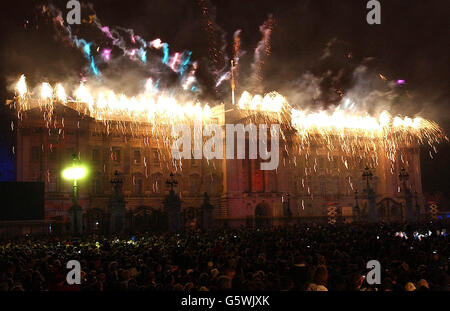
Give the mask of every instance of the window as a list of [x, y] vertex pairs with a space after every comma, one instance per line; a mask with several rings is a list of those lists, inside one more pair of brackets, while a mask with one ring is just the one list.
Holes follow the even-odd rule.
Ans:
[[153, 193], [161, 193], [161, 191], [162, 175], [158, 173], [159, 174], [156, 174], [152, 175], [152, 189]]
[[199, 175], [195, 174], [194, 174], [190, 176], [190, 190], [191, 194], [198, 194], [200, 186], [200, 179]]
[[322, 156], [321, 155], [318, 159], [318, 168], [320, 169], [324, 169], [325, 167], [325, 158]]
[[31, 161], [34, 162], [39, 162], [40, 158], [40, 148], [36, 146], [33, 146], [31, 149]]
[[57, 160], [57, 149], [54, 149], [50, 151], [49, 154], [49, 160], [53, 162]]
[[364, 163], [363, 159], [359, 159], [358, 166], [359, 169], [364, 169]]
[[99, 160], [99, 150], [97, 149], [93, 149], [92, 152], [92, 161], [94, 162], [98, 162]]
[[334, 195], [339, 195], [339, 186], [340, 182], [339, 181], [339, 177], [337, 176], [333, 176], [332, 180], [333, 186], [332, 184], [333, 189], [333, 191], [332, 189]]
[[157, 149], [152, 149], [153, 160], [155, 164], [159, 165], [160, 159], [160, 155]]
[[101, 185], [100, 178], [101, 174], [98, 172], [96, 172], [92, 180], [92, 194], [100, 194], [101, 192]]
[[305, 185], [303, 189], [304, 193], [310, 195], [312, 192], [312, 179], [311, 175], [307, 175], [309, 176], [304, 177], [303, 181], [304, 185]]
[[136, 195], [142, 195], [142, 191], [143, 181], [141, 176], [135, 176], [133, 177], [134, 193]]
[[209, 186], [209, 191], [207, 192], [211, 195], [218, 195], [220, 192], [222, 187], [220, 177], [214, 174], [211, 176], [207, 176], [206, 179], [207, 177], [206, 181]]
[[140, 164], [141, 160], [141, 155], [140, 150], [134, 150], [133, 155], [133, 160], [134, 164]]
[[333, 169], [337, 169], [338, 167], [339, 161], [339, 157], [337, 156], [333, 156]]
[[306, 209], [306, 214], [309, 215], [313, 215], [313, 211], [312, 204], [310, 203], [308, 203]]
[[64, 160], [68, 161], [72, 161], [73, 155], [74, 153], [75, 155], [75, 148], [73, 147], [69, 147], [67, 148], [66, 149], [66, 158]]
[[327, 192], [326, 185], [326, 178], [324, 176], [320, 176], [319, 179], [320, 192], [321, 196], [326, 196]]
[[121, 152], [120, 148], [113, 148], [113, 158], [114, 162], [120, 163], [121, 161]]
[[48, 192], [56, 192], [57, 190], [57, 175], [55, 170], [49, 170], [48, 181]]
[[92, 182], [92, 194], [98, 194], [99, 192], [99, 180], [96, 178], [94, 178]]

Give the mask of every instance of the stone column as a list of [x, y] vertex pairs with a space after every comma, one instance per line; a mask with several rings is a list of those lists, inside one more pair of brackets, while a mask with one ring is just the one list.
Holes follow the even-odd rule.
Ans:
[[201, 207], [201, 221], [202, 229], [208, 231], [206, 230], [210, 230], [213, 226], [214, 222], [214, 220], [213, 216], [214, 206], [210, 204], [210, 200], [208, 194], [207, 196], [207, 192], [204, 193], [204, 198], [203, 203]]
[[81, 235], [83, 230], [83, 225], [82, 220], [83, 212], [81, 206], [77, 205], [72, 205], [69, 210], [71, 222], [71, 225], [72, 235], [75, 236]]
[[109, 201], [110, 221], [110, 233], [114, 234], [122, 232], [125, 228], [125, 222], [126, 206], [122, 190], [123, 181], [118, 172], [119, 171], [115, 171], [114, 175], [110, 182], [113, 185], [114, 191]]
[[181, 223], [181, 202], [179, 196], [174, 192], [173, 188], [179, 184], [174, 178], [173, 172], [170, 175], [170, 179], [167, 180], [166, 183], [170, 188], [169, 195], [164, 199], [163, 206], [168, 218], [168, 228], [170, 232], [179, 232], [182, 226]]
[[181, 203], [179, 197], [175, 194], [173, 190], [171, 190], [168, 195], [165, 199], [163, 203], [164, 205], [164, 210], [166, 211], [168, 219], [168, 230], [171, 232], [179, 232], [181, 229], [181, 219], [180, 215], [181, 209]]
[[405, 209], [406, 215], [406, 219], [409, 223], [410, 222], [414, 221], [414, 214], [413, 205], [412, 194], [410, 190], [409, 189], [405, 189], [405, 205], [406, 211]]
[[370, 188], [368, 190], [368, 217], [370, 222], [376, 222], [378, 219], [377, 215], [376, 198], [376, 194], [374, 190]]

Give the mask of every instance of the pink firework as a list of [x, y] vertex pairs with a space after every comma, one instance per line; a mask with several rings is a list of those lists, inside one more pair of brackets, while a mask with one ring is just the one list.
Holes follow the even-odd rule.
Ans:
[[109, 61], [111, 57], [111, 49], [103, 49], [102, 53], [102, 57], [105, 62]]

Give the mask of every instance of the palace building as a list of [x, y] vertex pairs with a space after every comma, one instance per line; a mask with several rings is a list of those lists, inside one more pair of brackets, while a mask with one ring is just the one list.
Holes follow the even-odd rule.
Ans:
[[[296, 151], [301, 143], [288, 129], [284, 129], [279, 148], [279, 164], [277, 170], [260, 170], [261, 159], [183, 159], [176, 167], [168, 159], [167, 142], [150, 124], [137, 127], [131, 122], [112, 122], [107, 125], [74, 109], [70, 105], [54, 104], [51, 127], [39, 108], [29, 109], [18, 122], [16, 154], [17, 164], [17, 181], [41, 181], [45, 183], [45, 215], [47, 221], [66, 222], [72, 201], [72, 182], [61, 178], [61, 171], [72, 163], [72, 154], [77, 154], [79, 158], [89, 169], [89, 175], [79, 182], [79, 204], [83, 209], [85, 230], [101, 230], [108, 225], [108, 203], [113, 192], [111, 182], [114, 172], [118, 171], [123, 179], [123, 188], [129, 226], [147, 228], [152, 226], [152, 213], [161, 210], [164, 198], [169, 190], [166, 181], [172, 172], [179, 185], [175, 189], [181, 200], [181, 208], [187, 217], [195, 220], [196, 212], [203, 202], [203, 195], [207, 193], [214, 208], [214, 217], [217, 224], [244, 225], [259, 223], [281, 224], [287, 221], [301, 221], [337, 218], [347, 221], [366, 217], [369, 206], [367, 186], [374, 190], [377, 209], [377, 217], [381, 220], [404, 220], [406, 214], [405, 185], [411, 191], [415, 218], [424, 213], [419, 154], [419, 146], [411, 145], [399, 149], [393, 162], [387, 151], [381, 147], [372, 150], [370, 160], [362, 156], [344, 157], [340, 148], [331, 149], [321, 144], [319, 140], [309, 143], [304, 154]], [[232, 107], [223, 104], [211, 108], [214, 121], [225, 129], [225, 124], [247, 124], [253, 120]], [[399, 176], [403, 167], [410, 177], [405, 181]], [[248, 139], [246, 148], [248, 156]]]

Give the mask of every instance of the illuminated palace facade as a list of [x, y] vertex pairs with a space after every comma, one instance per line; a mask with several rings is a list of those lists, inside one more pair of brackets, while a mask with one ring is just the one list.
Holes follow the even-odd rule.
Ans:
[[[29, 110], [18, 123], [17, 144], [15, 151], [17, 162], [17, 181], [41, 181], [45, 183], [45, 208], [46, 220], [67, 222], [68, 210], [72, 204], [72, 183], [61, 178], [61, 170], [71, 164], [73, 153], [78, 154], [81, 161], [89, 167], [89, 175], [79, 182], [79, 203], [83, 209], [87, 227], [102, 226], [109, 212], [108, 203], [113, 193], [111, 182], [115, 170], [121, 174], [128, 218], [131, 223], [141, 216], [163, 208], [162, 203], [169, 190], [166, 181], [172, 171], [179, 185], [174, 189], [180, 197], [182, 210], [191, 212], [191, 218], [202, 204], [204, 192], [208, 192], [217, 223], [227, 222], [231, 225], [253, 224], [259, 219], [275, 224], [287, 221], [304, 221], [319, 217], [327, 219], [331, 209], [349, 221], [358, 215], [362, 217], [367, 214], [367, 181], [362, 178], [365, 167], [369, 165], [373, 178], [369, 181], [376, 194], [378, 218], [384, 220], [400, 220], [405, 218], [405, 197], [399, 175], [401, 168], [405, 168], [409, 175], [407, 185], [413, 195], [413, 206], [417, 217], [423, 210], [423, 201], [418, 146], [401, 149], [393, 166], [382, 149], [377, 149], [376, 163], [357, 158], [345, 160], [339, 150], [330, 151], [323, 146], [310, 144], [308, 156], [295, 155], [295, 139], [285, 130], [285, 139], [280, 141], [278, 170], [264, 171], [259, 169], [260, 159], [251, 160], [247, 159], [182, 160], [181, 167], [174, 169], [172, 161], [165, 161], [164, 140], [148, 126], [140, 126], [130, 132], [131, 124], [122, 124], [118, 127], [111, 123], [107, 133], [104, 123], [93, 119], [67, 106], [57, 104], [53, 111], [51, 131], [39, 108]], [[221, 125], [250, 122], [238, 110], [220, 105], [212, 108], [213, 121]]]

